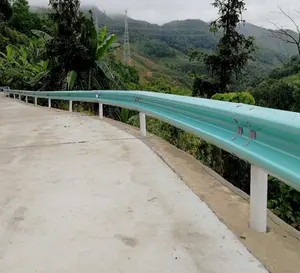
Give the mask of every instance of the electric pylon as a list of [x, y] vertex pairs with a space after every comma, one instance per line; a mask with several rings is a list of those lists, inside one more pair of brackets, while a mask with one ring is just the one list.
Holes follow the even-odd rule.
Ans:
[[123, 63], [129, 65], [131, 65], [132, 62], [131, 57], [130, 49], [129, 36], [128, 23], [127, 10], [125, 10], [125, 28], [124, 37], [123, 54]]

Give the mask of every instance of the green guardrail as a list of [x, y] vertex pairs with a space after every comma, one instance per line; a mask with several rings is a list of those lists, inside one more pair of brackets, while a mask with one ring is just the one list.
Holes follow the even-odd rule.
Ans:
[[300, 192], [300, 114], [298, 113], [277, 110], [242, 104], [166, 94], [142, 91], [64, 91], [36, 92], [9, 90], [5, 93], [23, 96], [74, 101], [94, 102], [136, 110], [159, 119], [184, 130], [190, 132], [230, 153], [234, 154], [255, 166], [262, 168], [268, 173], [282, 180]]

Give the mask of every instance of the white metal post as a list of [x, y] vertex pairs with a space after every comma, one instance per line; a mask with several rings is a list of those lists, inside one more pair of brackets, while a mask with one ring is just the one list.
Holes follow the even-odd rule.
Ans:
[[145, 113], [140, 112], [139, 114], [140, 124], [140, 133], [142, 137], [146, 137], [146, 117]]
[[255, 166], [251, 164], [251, 171], [250, 194], [250, 227], [259, 232], [267, 232], [267, 206], [268, 184], [268, 174], [265, 170]]
[[21, 94], [19, 94], [19, 100], [21, 100]]
[[103, 104], [101, 103], [99, 103], [99, 118], [102, 119], [103, 119]]
[[25, 97], [25, 102], [28, 103], [28, 96]]
[[35, 97], [35, 106], [37, 106], [37, 97]]
[[72, 112], [73, 111], [72, 107], [73, 109], [72, 105], [73, 107], [73, 102], [71, 99], [69, 102], [69, 112]]
[[16, 95], [14, 93], [13, 96], [14, 100], [16, 97]]
[[48, 98], [48, 108], [51, 108], [51, 100], [52, 99]]

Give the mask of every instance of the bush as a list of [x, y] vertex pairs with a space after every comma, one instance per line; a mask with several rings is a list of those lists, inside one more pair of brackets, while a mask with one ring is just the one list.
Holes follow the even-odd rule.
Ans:
[[269, 196], [268, 207], [278, 216], [286, 222], [299, 230], [300, 230], [300, 213], [299, 209], [300, 205], [300, 193], [294, 189], [275, 178], [270, 176], [269, 183]]
[[212, 95], [212, 99], [216, 100], [232, 102], [237, 103], [243, 103], [253, 105], [255, 104], [255, 100], [251, 94], [247, 92], [241, 92], [239, 93], [233, 92], [230, 93], [216, 94], [213, 96]]
[[268, 79], [260, 84], [253, 92], [253, 95], [258, 105], [265, 107], [268, 107], [276, 109], [291, 111], [300, 111], [299, 92], [299, 88], [293, 84], [285, 82], [284, 80], [280, 80]]

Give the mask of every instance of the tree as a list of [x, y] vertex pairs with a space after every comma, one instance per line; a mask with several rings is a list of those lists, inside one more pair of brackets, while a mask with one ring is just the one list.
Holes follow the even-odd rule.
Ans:
[[10, 20], [9, 21], [9, 26], [22, 33], [27, 35], [29, 37], [33, 36], [32, 35], [32, 29], [38, 29], [46, 31], [49, 31], [53, 26], [53, 22], [48, 18], [47, 14], [42, 14], [34, 13], [30, 12], [28, 0], [15, 0], [12, 5], [12, 8], [13, 14]]
[[0, 22], [3, 21], [7, 21], [11, 18], [12, 14], [12, 9], [10, 4], [8, 0], [0, 0]]
[[258, 105], [260, 106], [272, 108], [289, 111], [300, 111], [300, 96], [299, 98], [300, 91], [298, 87], [291, 83], [285, 81], [281, 79], [282, 80], [271, 79], [267, 79], [257, 86], [257, 88], [253, 91], [253, 95]]
[[27, 0], [18, 0], [14, 1], [12, 6], [13, 14], [11, 19], [10, 20], [10, 25], [14, 28], [21, 32], [26, 34], [30, 34], [32, 21], [30, 17], [29, 6], [29, 4]]
[[220, 91], [220, 89], [217, 82], [213, 81], [215, 80], [208, 77], [202, 76], [197, 76], [194, 81], [193, 85], [193, 89], [192, 96], [194, 97], [211, 98], [212, 96]]
[[245, 36], [237, 32], [237, 27], [241, 20], [242, 11], [245, 11], [245, 4], [243, 0], [216, 0], [212, 5], [219, 9], [219, 17], [215, 21], [211, 23], [211, 31], [216, 32], [221, 30], [223, 35], [221, 38], [217, 46], [214, 54], [208, 54], [196, 51], [191, 54], [191, 60], [198, 60], [202, 59], [213, 77], [219, 82], [219, 85], [222, 92], [226, 92], [232, 83], [234, 77], [238, 78], [249, 59], [252, 59], [252, 54], [255, 50], [254, 42], [254, 38], [252, 37], [245, 38]]
[[82, 34], [90, 30], [85, 17], [80, 11], [80, 1], [76, 0], [50, 0], [50, 4], [53, 11], [51, 14], [52, 19], [56, 25], [56, 31], [53, 38], [48, 41], [46, 48], [47, 55], [49, 59], [51, 69], [49, 82], [48, 84], [49, 88], [56, 90], [67, 89], [68, 82], [75, 84], [74, 76], [78, 79], [78, 74], [81, 72], [87, 72], [92, 67], [93, 61], [91, 54], [87, 45], [90, 39], [83, 44], [81, 40]]
[[[49, 0], [53, 10], [52, 17], [57, 26], [57, 30], [53, 38], [48, 41], [47, 46], [47, 55], [50, 61], [51, 75], [48, 87], [55, 90], [76, 89], [86, 90], [97, 89], [110, 89], [111, 84], [119, 85], [122, 84], [114, 72], [118, 67], [115, 63], [112, 54], [113, 50], [120, 45], [114, 43], [115, 38], [115, 34], [107, 35], [106, 26], [98, 33], [94, 23], [92, 13], [87, 18], [80, 10], [80, 1], [76, 0]], [[114, 65], [114, 69], [110, 68]]]
[[49, 0], [49, 4], [53, 10], [52, 17], [54, 21], [57, 25], [57, 36], [62, 37], [68, 38], [69, 40], [76, 39], [76, 35], [80, 33], [81, 21], [83, 15], [80, 11], [80, 0]]
[[[297, 47], [298, 55], [300, 55], [300, 29], [299, 24], [296, 23], [295, 19], [294, 19], [281, 8], [279, 6], [280, 13], [287, 18], [292, 22], [295, 28], [294, 32], [288, 29], [286, 29], [277, 25], [276, 23], [271, 23], [275, 26], [275, 30], [270, 30], [270, 36], [278, 39], [285, 42], [286, 43], [295, 45]], [[296, 12], [300, 13], [300, 11], [295, 10], [297, 11]]]

